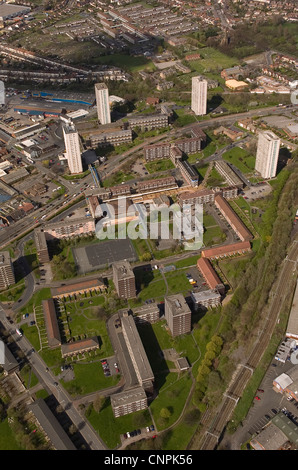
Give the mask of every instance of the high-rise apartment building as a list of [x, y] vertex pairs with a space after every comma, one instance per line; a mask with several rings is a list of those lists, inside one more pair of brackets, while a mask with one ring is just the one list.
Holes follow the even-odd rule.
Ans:
[[280, 145], [280, 139], [271, 131], [265, 131], [259, 133], [257, 150], [255, 169], [265, 179], [274, 178], [276, 174], [278, 160]]
[[136, 291], [135, 276], [131, 267], [130, 263], [126, 261], [119, 261], [121, 262], [116, 262], [112, 264], [113, 272], [113, 281], [115, 285], [116, 290], [120, 298], [125, 298], [127, 299], [136, 297]]
[[67, 158], [68, 162], [69, 169], [72, 175], [73, 174], [83, 173], [83, 168], [81, 155], [80, 142], [79, 135], [74, 125], [71, 120], [69, 120], [63, 124], [63, 131], [65, 147], [66, 151], [65, 154]]
[[192, 77], [192, 87], [191, 104], [191, 108], [196, 115], [203, 115], [207, 114], [207, 84], [208, 86], [207, 80], [200, 76], [195, 76], [197, 77]]
[[101, 124], [107, 124], [111, 123], [111, 116], [109, 100], [109, 93], [107, 85], [104, 83], [99, 83], [95, 84], [95, 93], [96, 103], [97, 107], [98, 119]]
[[15, 284], [15, 279], [13, 267], [9, 252], [10, 251], [2, 251], [4, 252], [0, 252], [0, 289], [4, 289], [13, 284]]
[[191, 331], [191, 311], [183, 295], [181, 294], [178, 294], [165, 297], [165, 318], [173, 336], [176, 336], [188, 333]]

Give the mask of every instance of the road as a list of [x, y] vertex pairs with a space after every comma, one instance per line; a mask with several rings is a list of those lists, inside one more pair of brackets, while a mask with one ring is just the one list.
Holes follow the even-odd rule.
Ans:
[[[148, 139], [144, 142], [120, 155], [113, 157], [105, 166], [106, 168], [99, 167], [100, 176], [104, 179], [120, 169], [121, 165], [124, 165], [131, 158], [135, 158], [135, 154], [145, 146], [163, 139], [180, 136], [193, 127], [198, 126], [203, 129], [209, 128], [218, 124], [231, 124], [242, 118], [256, 116], [262, 116], [270, 114], [279, 114], [290, 113], [298, 108], [293, 106], [286, 109], [275, 107], [269, 107], [226, 116], [221, 116], [190, 124], [178, 129], [171, 129], [167, 135], [158, 136]], [[33, 229], [37, 226], [35, 216], [37, 216], [37, 219], [43, 215], [49, 217], [53, 216], [58, 209], [61, 209], [61, 205], [73, 202], [73, 195], [84, 190], [87, 184], [93, 185], [93, 180], [91, 175], [89, 174], [76, 185], [71, 185], [71, 183], [63, 178], [59, 177], [57, 178], [63, 185], [67, 187], [68, 197], [63, 200], [63, 196], [55, 200], [47, 206], [39, 209], [33, 214], [28, 215], [23, 219], [4, 229], [0, 233], [0, 250], [8, 244], [28, 231]], [[206, 159], [207, 162], [222, 157], [220, 152], [211, 156]], [[36, 163], [43, 174], [51, 174], [50, 170], [45, 169], [40, 163]], [[236, 143], [231, 145], [238, 145]], [[24, 158], [23, 154], [20, 155]]]
[[83, 415], [81, 415], [72, 402], [72, 400], [64, 389], [57, 383], [57, 379], [51, 372], [38, 353], [33, 352], [32, 346], [25, 336], [19, 337], [15, 332], [15, 325], [10, 324], [7, 319], [5, 311], [2, 305], [0, 303], [0, 321], [11, 334], [11, 335], [23, 352], [33, 371], [41, 383], [48, 392], [56, 397], [57, 401], [61, 404], [74, 425], [79, 429], [81, 434], [92, 451], [93, 450], [106, 450], [107, 447], [95, 432]]

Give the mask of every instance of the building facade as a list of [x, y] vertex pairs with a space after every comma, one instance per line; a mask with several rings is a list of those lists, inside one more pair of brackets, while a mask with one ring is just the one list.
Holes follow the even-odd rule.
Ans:
[[195, 76], [197, 77], [192, 77], [192, 85], [191, 104], [191, 108], [196, 115], [205, 115], [207, 112], [207, 92], [208, 82], [204, 78], [200, 76]]
[[255, 169], [265, 179], [275, 178], [276, 174], [278, 160], [280, 145], [280, 139], [271, 131], [259, 132], [256, 160]]
[[71, 174], [78, 174], [83, 172], [80, 143], [79, 135], [74, 125], [71, 121], [66, 122], [68, 123], [63, 124], [63, 131], [65, 147], [66, 151], [65, 154], [68, 162], [68, 166]]
[[111, 396], [111, 404], [115, 418], [131, 413], [148, 408], [148, 402], [146, 394], [142, 387], [135, 387], [135, 388], [118, 393]]
[[96, 103], [97, 107], [98, 119], [101, 124], [107, 124], [111, 123], [111, 116], [109, 100], [109, 93], [107, 85], [104, 83], [99, 83], [95, 84], [95, 93]]
[[112, 265], [113, 273], [113, 280], [117, 293], [119, 297], [127, 299], [136, 297], [136, 291], [135, 276], [131, 267], [130, 263], [127, 261], [120, 261]]
[[4, 289], [15, 283], [15, 277], [12, 263], [10, 255], [8, 251], [2, 251], [4, 252], [0, 252], [0, 289]]
[[173, 337], [188, 333], [191, 331], [191, 311], [185, 299], [182, 294], [178, 294], [165, 297], [165, 318], [169, 327]]

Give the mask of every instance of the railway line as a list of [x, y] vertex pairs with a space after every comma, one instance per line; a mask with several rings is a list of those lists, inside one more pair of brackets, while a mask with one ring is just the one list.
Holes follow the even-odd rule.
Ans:
[[211, 423], [203, 438], [201, 445], [200, 450], [215, 450], [238, 401], [241, 397], [253, 373], [264, 353], [268, 345], [275, 327], [281, 308], [286, 297], [287, 287], [290, 285], [296, 270], [298, 255], [298, 237], [296, 236], [282, 265], [274, 291], [271, 296], [270, 303], [270, 313], [264, 323], [263, 328], [247, 361], [245, 364], [240, 364], [238, 369], [226, 393], [223, 401], [217, 414]]

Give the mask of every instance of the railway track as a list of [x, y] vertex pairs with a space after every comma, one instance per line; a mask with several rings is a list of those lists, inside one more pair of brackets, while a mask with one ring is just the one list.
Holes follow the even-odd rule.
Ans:
[[277, 281], [275, 289], [271, 299], [270, 312], [263, 326], [263, 330], [260, 334], [261, 340], [257, 341], [245, 365], [240, 363], [239, 368], [225, 394], [225, 397], [219, 411], [210, 425], [203, 438], [201, 445], [200, 450], [215, 450], [219, 442], [221, 436], [229, 420], [253, 373], [264, 353], [269, 343], [277, 321], [280, 310], [286, 297], [287, 287], [290, 283], [296, 271], [298, 255], [298, 237], [296, 237], [289, 251], [288, 255], [285, 259]]

